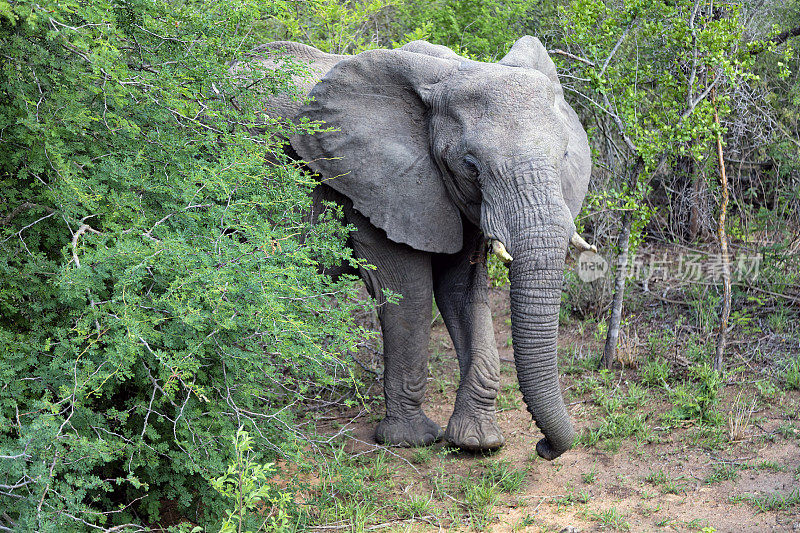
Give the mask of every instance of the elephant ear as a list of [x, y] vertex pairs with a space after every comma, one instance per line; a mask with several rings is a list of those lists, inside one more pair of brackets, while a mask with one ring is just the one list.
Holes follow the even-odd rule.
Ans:
[[569, 138], [561, 178], [564, 199], [573, 217], [578, 215], [584, 198], [586, 194], [591, 173], [591, 153], [586, 133], [580, 122], [577, 114], [565, 100], [563, 89], [559, 81], [555, 66], [541, 42], [536, 37], [526, 36], [517, 41], [506, 56], [498, 62], [503, 65], [537, 70], [548, 76], [554, 86], [556, 97], [556, 108], [569, 133]]
[[311, 101], [302, 108], [300, 117], [324, 122], [328, 130], [311, 135], [299, 135], [290, 139], [294, 148], [313, 170], [322, 176], [324, 183], [351, 199], [355, 208], [367, 217], [393, 241], [407, 244], [418, 250], [441, 253], [455, 253], [462, 248], [462, 230], [460, 213], [449, 197], [430, 152], [426, 101], [435, 85], [459, 67], [456, 61], [402, 50], [371, 50], [343, 60], [336, 64], [310, 92]]

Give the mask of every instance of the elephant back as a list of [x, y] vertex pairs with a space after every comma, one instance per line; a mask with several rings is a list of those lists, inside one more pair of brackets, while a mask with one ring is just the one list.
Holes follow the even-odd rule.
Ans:
[[257, 70], [262, 72], [278, 70], [284, 63], [284, 57], [307, 68], [307, 72], [293, 75], [292, 81], [297, 90], [295, 95], [281, 93], [274, 95], [265, 89], [264, 97], [260, 101], [266, 114], [271, 118], [293, 120], [299, 113], [308, 94], [333, 66], [347, 56], [326, 53], [305, 44], [286, 41], [277, 41], [258, 46], [250, 51], [243, 60], [235, 61], [228, 70], [234, 78], [245, 80], [247, 84], [258, 84], [258, 80], [254, 79], [253, 71]]

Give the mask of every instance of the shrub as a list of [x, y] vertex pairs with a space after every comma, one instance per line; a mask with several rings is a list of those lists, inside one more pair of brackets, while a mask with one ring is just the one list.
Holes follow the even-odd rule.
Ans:
[[[231, 115], [231, 96], [244, 105], [252, 96], [227, 75], [228, 61], [257, 42], [261, 21], [284, 4], [242, 0], [172, 3], [130, 1], [65, 2], [0, 1], [0, 127], [4, 148], [0, 154], [0, 270], [3, 280], [0, 292], [0, 483], [0, 526], [23, 531], [67, 531], [129, 523], [157, 523], [165, 501], [180, 514], [192, 507], [194, 522], [219, 518], [222, 510], [209, 482], [224, 472], [232, 451], [227, 444], [240, 426], [251, 432], [259, 449], [292, 449], [299, 434], [291, 407], [353, 375], [344, 357], [358, 333], [343, 302], [353, 286], [317, 275], [317, 260], [332, 264], [348, 257], [343, 248], [344, 229], [330, 216], [312, 228], [302, 220], [313, 181], [276, 153], [277, 143], [241, 127], [261, 117], [243, 112]], [[297, 67], [288, 65], [263, 79], [258, 88], [268, 91], [286, 87]], [[279, 135], [287, 126], [272, 122], [260, 126]]]
[[719, 402], [719, 392], [722, 382], [721, 375], [707, 364], [690, 367], [689, 374], [693, 381], [677, 386], [668, 393], [673, 404], [673, 408], [668, 414], [668, 418], [679, 420], [696, 420], [713, 426], [720, 423], [721, 419], [717, 409]]

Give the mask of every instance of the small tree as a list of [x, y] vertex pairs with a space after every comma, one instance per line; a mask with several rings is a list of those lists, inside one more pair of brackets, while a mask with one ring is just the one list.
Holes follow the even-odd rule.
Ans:
[[602, 364], [608, 368], [613, 364], [619, 334], [628, 254], [637, 243], [651, 212], [644, 200], [653, 176], [663, 165], [671, 163], [677, 157], [686, 157], [699, 163], [705, 161], [721, 132], [714, 118], [714, 106], [710, 98], [713, 90], [717, 93], [716, 103], [722, 116], [728, 113], [730, 94], [725, 90], [751, 77], [752, 55], [741, 45], [743, 29], [735, 2], [715, 3], [693, 0], [671, 2], [635, 1], [616, 7], [599, 0], [574, 0], [561, 12], [567, 50], [554, 51], [569, 61], [573, 83], [567, 86], [596, 124], [594, 142], [606, 163], [603, 167], [611, 174], [607, 190], [591, 194], [588, 206], [615, 211], [621, 216], [621, 228], [616, 245], [618, 256], [613, 303]]

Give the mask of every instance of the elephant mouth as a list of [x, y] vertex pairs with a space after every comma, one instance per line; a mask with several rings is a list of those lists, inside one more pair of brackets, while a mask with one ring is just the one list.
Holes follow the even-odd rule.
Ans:
[[[490, 236], [487, 239], [487, 245], [492, 254], [497, 256], [499, 260], [506, 264], [513, 262], [513, 258], [508, 252], [503, 242]], [[570, 245], [580, 252], [589, 251], [597, 253], [597, 246], [589, 244], [576, 230], [570, 238]]]

